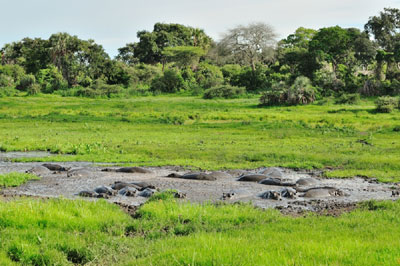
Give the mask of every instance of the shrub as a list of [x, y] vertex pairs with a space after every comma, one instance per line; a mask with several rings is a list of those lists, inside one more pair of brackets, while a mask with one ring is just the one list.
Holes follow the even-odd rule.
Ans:
[[36, 84], [33, 84], [29, 87], [28, 87], [26, 91], [27, 91], [28, 95], [35, 95], [39, 93], [40, 93], [41, 89], [41, 86], [39, 84], [35, 83]]
[[223, 85], [214, 87], [211, 88], [206, 90], [203, 96], [204, 99], [222, 98], [229, 99], [236, 98], [245, 93], [245, 88], [243, 87], [239, 87], [227, 85]]
[[314, 102], [316, 98], [316, 91], [314, 87], [312, 86], [311, 82], [307, 77], [301, 76], [297, 78], [296, 79], [291, 87], [290, 87], [287, 93], [287, 103], [290, 105], [304, 104], [308, 104]]
[[7, 76], [12, 79], [12, 82], [16, 84], [19, 83], [19, 82], [24, 75], [25, 77], [25, 72], [23, 68], [19, 65], [13, 64], [10, 64], [6, 65], [0, 65], [0, 76], [3, 75]]
[[172, 93], [180, 91], [185, 89], [185, 83], [181, 75], [177, 71], [172, 69], [167, 69], [169, 70], [165, 70], [164, 75], [162, 76], [157, 77], [152, 81], [150, 89], [151, 91], [155, 92], [159, 91], [160, 92]]
[[394, 109], [399, 107], [399, 99], [395, 98], [396, 97], [382, 96], [384, 97], [380, 97], [375, 101], [376, 107], [377, 112], [385, 113], [389, 113], [393, 111]]
[[221, 85], [223, 82], [223, 75], [219, 67], [205, 63], [201, 63], [197, 68], [195, 75], [196, 81], [201, 88], [207, 89], [216, 86]]
[[360, 94], [356, 93], [352, 94], [343, 94], [335, 100], [335, 104], [357, 104], [360, 100]]
[[14, 82], [13, 78], [9, 76], [4, 74], [0, 74], [0, 88], [8, 87], [12, 87], [14, 86]]
[[41, 86], [43, 92], [47, 93], [51, 93], [58, 90], [68, 88], [68, 84], [64, 79], [62, 75], [56, 67], [52, 65], [44, 69], [41, 69], [37, 75], [37, 81]]
[[17, 90], [23, 91], [27, 91], [36, 81], [35, 76], [34, 76], [30, 74], [23, 76], [16, 87]]
[[287, 103], [287, 88], [285, 83], [284, 82], [281, 82], [273, 84], [272, 89], [263, 93], [260, 98], [260, 105], [265, 106], [267, 106], [282, 105]]

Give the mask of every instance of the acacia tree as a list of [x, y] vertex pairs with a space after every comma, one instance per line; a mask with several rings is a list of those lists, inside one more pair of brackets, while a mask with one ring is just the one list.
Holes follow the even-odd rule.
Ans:
[[229, 30], [222, 38], [218, 45], [221, 52], [228, 56], [231, 56], [235, 58], [239, 64], [246, 65], [250, 65], [254, 73], [257, 63], [262, 63], [272, 59], [273, 55], [273, 50], [276, 43], [276, 39], [277, 35], [271, 26], [261, 22], [253, 23], [246, 26], [240, 25]]

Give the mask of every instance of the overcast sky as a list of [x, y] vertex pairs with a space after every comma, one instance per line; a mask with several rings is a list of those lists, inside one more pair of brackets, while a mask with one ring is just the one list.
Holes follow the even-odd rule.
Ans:
[[273, 26], [282, 39], [301, 26], [317, 29], [322, 27], [338, 25], [344, 27], [355, 27], [362, 28], [370, 16], [377, 15], [385, 7], [400, 8], [400, 0], [195, 0], [68, 0], [0, 0], [0, 48], [6, 43], [20, 40], [25, 37], [35, 37], [48, 38], [52, 33], [61, 32], [66, 32], [84, 39], [93, 39], [104, 47], [111, 56], [116, 56], [118, 48], [129, 42], [136, 41], [136, 32], [143, 29], [151, 31], [155, 22], [177, 23], [202, 28], [214, 39], [218, 39], [221, 33], [239, 24], [262, 21]]

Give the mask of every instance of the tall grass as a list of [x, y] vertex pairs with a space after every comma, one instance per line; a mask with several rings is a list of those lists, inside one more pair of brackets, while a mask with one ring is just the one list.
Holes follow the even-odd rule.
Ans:
[[368, 202], [355, 211], [338, 217], [319, 216], [311, 214], [296, 218], [282, 215], [274, 210], [263, 211], [247, 205], [229, 205], [193, 204], [175, 201], [169, 197], [159, 197], [145, 204], [133, 219], [114, 206], [102, 200], [95, 202], [63, 200], [32, 200], [22, 199], [5, 202], [0, 201], [0, 265], [7, 265], [101, 265], [395, 265], [399, 263], [400, 253], [398, 242], [400, 235], [399, 219], [400, 202]]

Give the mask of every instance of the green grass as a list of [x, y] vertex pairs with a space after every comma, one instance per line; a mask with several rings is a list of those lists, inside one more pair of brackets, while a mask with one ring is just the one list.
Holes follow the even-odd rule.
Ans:
[[75, 201], [58, 199], [50, 200], [34, 200], [22, 199], [5, 202], [0, 201], [0, 265], [71, 265], [76, 264], [99, 265], [397, 265], [400, 261], [400, 250], [397, 242], [400, 237], [400, 202], [367, 202], [354, 212], [337, 217], [318, 216], [312, 214], [296, 218], [282, 215], [276, 210], [261, 211], [245, 204], [231, 205], [194, 204], [177, 202], [169, 197], [158, 196], [143, 206], [133, 220], [116, 206], [103, 201], [91, 202], [80, 200]]
[[258, 108], [258, 97], [230, 100], [204, 100], [197, 97], [179, 96], [154, 96], [123, 99], [99, 99], [73, 98], [47, 95], [45, 96], [0, 98], [0, 151], [48, 150], [59, 154], [50, 160], [62, 161], [81, 161], [114, 162], [135, 165], [157, 166], [166, 165], [178, 165], [209, 169], [238, 168], [254, 168], [264, 166], [277, 166], [308, 169], [329, 167], [335, 170], [326, 174], [330, 177], [349, 177], [358, 175], [377, 178], [384, 182], [400, 181], [400, 132], [395, 129], [400, 127], [400, 112], [396, 110], [389, 114], [374, 113], [374, 99], [364, 100], [356, 105], [319, 105]]
[[36, 176], [31, 174], [15, 172], [10, 172], [12, 173], [2, 174], [0, 176], [0, 191], [1, 189], [1, 188], [14, 187], [20, 186], [30, 180], [39, 180], [39, 177]]

